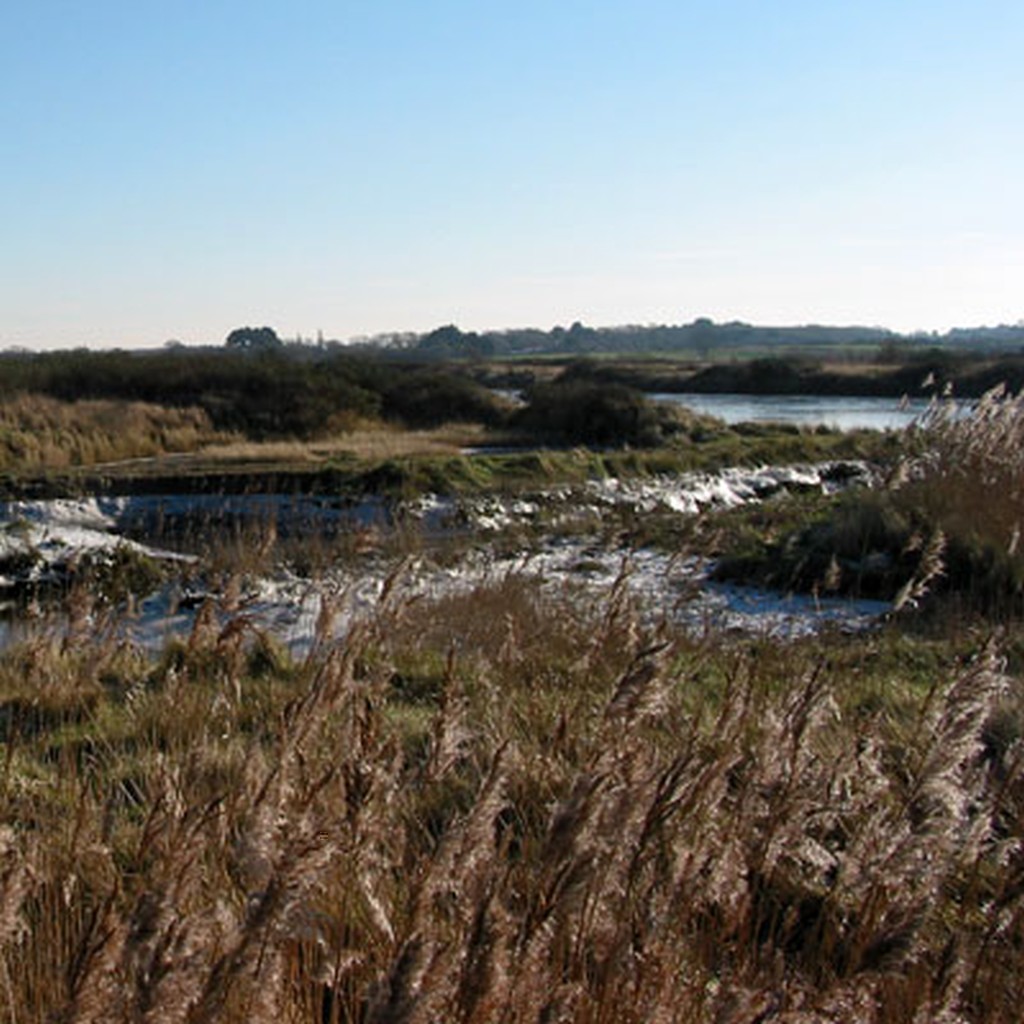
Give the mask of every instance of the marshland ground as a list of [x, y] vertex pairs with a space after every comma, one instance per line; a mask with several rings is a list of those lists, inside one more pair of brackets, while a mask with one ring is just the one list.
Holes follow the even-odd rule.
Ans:
[[[570, 530], [594, 547], [701, 559], [718, 578], [820, 596], [874, 597], [890, 608], [866, 633], [827, 628], [796, 638], [683, 627], [638, 605], [625, 571], [592, 588], [550, 588], [515, 570], [481, 579], [468, 589], [411, 597], [401, 583], [409, 554], [454, 562], [481, 541], [470, 529], [447, 536], [441, 549], [394, 518], [371, 530], [298, 533], [205, 520], [206, 535], [163, 536], [200, 560], [186, 563], [204, 595], [187, 629], [155, 650], [128, 642], [119, 625], [146, 586], [166, 586], [168, 568], [141, 554], [75, 562], [40, 586], [31, 553], [4, 567], [14, 614], [33, 623], [0, 653], [0, 1018], [15, 1021], [781, 1021], [1016, 1021], [1024, 990], [1024, 696], [1022, 692], [1024, 413], [1017, 362], [934, 356], [826, 364], [787, 357], [699, 366], [675, 359], [434, 361], [278, 350], [5, 355], [0, 390], [0, 467], [8, 500], [123, 494], [286, 494], [378, 499], [387, 508], [425, 496], [514, 499], [596, 479], [645, 480], [734, 466], [822, 463], [868, 466], [873, 483], [831, 490], [780, 488], [760, 502], [683, 514], [667, 505], [567, 521], [552, 508], [487, 543], [526, 550]], [[648, 402], [643, 391], [817, 388], [823, 393], [913, 394], [929, 377], [935, 394], [985, 395], [968, 416], [941, 398], [914, 429], [896, 434], [724, 423]], [[339, 628], [348, 595], [326, 588], [313, 641], [298, 654], [245, 611], [245, 579], [285, 563], [314, 582], [340, 564], [379, 572], [371, 606]]]

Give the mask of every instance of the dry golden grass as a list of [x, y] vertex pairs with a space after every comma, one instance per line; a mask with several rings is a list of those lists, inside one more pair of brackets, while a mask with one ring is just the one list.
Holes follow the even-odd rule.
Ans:
[[968, 411], [952, 400], [936, 400], [920, 423], [908, 436], [909, 457], [900, 465], [891, 487], [895, 504], [907, 517], [924, 525], [931, 537], [921, 537], [922, 551], [933, 554], [931, 577], [944, 576], [944, 587], [991, 614], [1000, 613], [1014, 617], [1024, 609], [1024, 547], [1020, 544], [1024, 523], [1024, 395], [1013, 395], [1000, 386], [988, 392]]
[[450, 424], [427, 430], [410, 430], [380, 422], [359, 421], [340, 434], [311, 441], [279, 441], [257, 442], [242, 440], [206, 446], [199, 455], [205, 460], [228, 463], [290, 462], [304, 464], [315, 464], [340, 456], [348, 456], [363, 460], [379, 460], [412, 455], [455, 455], [464, 449], [487, 443], [489, 436], [483, 426], [472, 424]]
[[935, 402], [917, 429], [918, 441], [923, 449], [908, 485], [913, 503], [942, 523], [948, 531], [992, 545], [1011, 554], [1016, 553], [1024, 520], [1024, 395], [1012, 395], [1001, 386], [985, 394], [967, 416], [962, 414], [959, 404], [951, 400]]
[[824, 371], [833, 374], [852, 377], [877, 376], [891, 372], [892, 364], [867, 361], [831, 360], [826, 359], [821, 364]]
[[324, 636], [307, 659], [294, 664], [242, 618], [219, 623], [209, 605], [190, 636], [153, 662], [109, 638], [71, 644], [45, 638], [0, 660], [0, 717], [6, 748], [0, 787], [0, 1017], [25, 1024], [47, 1021], [576, 1022], [999, 1022], [1016, 1020], [1024, 983], [1024, 787], [1021, 776], [1021, 689], [989, 646], [964, 666], [949, 662], [928, 686], [875, 672], [860, 641], [842, 649], [694, 642], [640, 627], [619, 584], [590, 608], [548, 597], [513, 576], [440, 604], [406, 603], [398, 579], [386, 584], [376, 614], [338, 643]]
[[173, 409], [144, 403], [107, 400], [66, 402], [44, 396], [21, 394], [0, 403], [0, 469], [35, 470], [94, 466], [171, 456], [167, 461], [178, 472], [194, 463], [205, 469], [282, 465], [313, 466], [341, 457], [370, 461], [417, 455], [457, 455], [464, 449], [488, 443], [487, 429], [477, 424], [454, 423], [427, 430], [408, 430], [392, 424], [347, 416], [338, 418], [337, 432], [310, 441], [288, 440], [253, 441], [213, 430], [207, 415], [199, 409]]
[[63, 402], [45, 396], [21, 394], [0, 403], [0, 469], [57, 469], [151, 456], [167, 452], [192, 451], [222, 435], [214, 431], [206, 414], [198, 409], [171, 409], [140, 402], [123, 402], [107, 400]]

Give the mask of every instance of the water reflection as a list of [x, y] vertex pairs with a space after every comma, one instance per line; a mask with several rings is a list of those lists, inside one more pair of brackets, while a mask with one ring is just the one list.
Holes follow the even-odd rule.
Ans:
[[893, 398], [805, 395], [679, 394], [651, 394], [650, 398], [657, 401], [682, 405], [696, 412], [714, 416], [729, 423], [773, 421], [811, 426], [823, 425], [843, 430], [860, 429], [901, 429], [907, 426], [929, 406], [925, 399], [905, 400]]

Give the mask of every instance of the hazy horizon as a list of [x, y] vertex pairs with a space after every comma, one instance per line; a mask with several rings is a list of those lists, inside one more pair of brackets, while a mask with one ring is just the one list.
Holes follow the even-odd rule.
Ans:
[[281, 3], [222, 0], [183, 10], [105, 0], [86, 6], [51, 1], [7, 10], [0, 118], [3, 244], [0, 248], [0, 348], [157, 347], [169, 340], [214, 345], [241, 324], [270, 324], [284, 337], [353, 338], [454, 324], [467, 331], [567, 325], [682, 324], [704, 315], [718, 322], [879, 326], [902, 333], [1018, 323], [1024, 316], [1024, 140], [1016, 129], [1024, 96], [1024, 6], [1015, 1], [864, 3], [649, 0], [504, 5], [458, 0]]

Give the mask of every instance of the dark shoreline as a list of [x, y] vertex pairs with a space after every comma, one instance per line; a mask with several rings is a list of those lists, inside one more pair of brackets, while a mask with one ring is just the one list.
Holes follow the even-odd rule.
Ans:
[[[836, 397], [927, 398], [949, 390], [958, 397], [977, 398], [1000, 383], [1015, 392], [1024, 389], [1024, 358], [981, 359], [941, 355], [891, 366], [872, 365], [860, 368], [854, 363], [842, 364], [842, 368], [798, 357], [779, 356], [701, 366], [669, 360], [638, 360], [632, 359], [582, 360], [566, 365], [563, 372], [595, 382], [622, 385], [647, 393], [737, 394], [767, 396], [815, 395]], [[512, 386], [527, 389], [531, 382], [531, 371], [523, 366], [503, 368], [493, 365], [481, 367], [473, 376], [491, 386]]]

